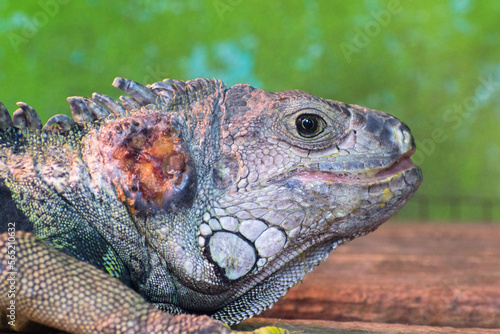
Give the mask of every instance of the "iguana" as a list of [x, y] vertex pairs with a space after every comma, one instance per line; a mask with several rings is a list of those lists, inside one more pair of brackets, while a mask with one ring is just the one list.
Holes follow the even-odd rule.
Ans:
[[25, 331], [32, 322], [73, 333], [223, 333], [231, 331], [225, 324], [234, 324], [261, 312], [272, 305], [337, 247], [374, 230], [400, 209], [414, 194], [422, 180], [421, 170], [409, 159], [416, 148], [409, 128], [396, 118], [380, 111], [320, 98], [305, 92], [293, 90], [272, 93], [243, 84], [227, 87], [219, 80], [197, 79], [184, 82], [169, 79], [146, 86], [124, 78], [116, 78], [113, 85], [131, 96], [120, 96], [121, 103], [103, 94], [94, 93], [92, 98], [68, 97], [73, 116], [55, 115], [44, 126], [33, 108], [22, 101], [12, 118], [0, 102], [0, 193], [1, 233], [0, 300], [3, 326]]

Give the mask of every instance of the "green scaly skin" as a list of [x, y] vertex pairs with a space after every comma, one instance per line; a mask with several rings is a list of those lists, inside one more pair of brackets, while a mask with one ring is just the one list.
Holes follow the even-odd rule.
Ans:
[[[394, 117], [379, 111], [319, 98], [301, 91], [268, 92], [239, 84], [227, 89], [221, 81], [200, 79], [185, 82], [169, 79], [146, 86], [118, 77], [113, 84], [130, 95], [119, 102], [95, 92], [92, 98], [68, 97], [73, 117], [55, 115], [44, 127], [33, 108], [22, 102], [12, 118], [0, 102], [0, 214], [4, 218], [0, 231], [1, 267], [0, 301], [1, 325], [8, 326], [8, 306], [15, 300], [15, 330], [26, 330], [35, 323], [73, 333], [230, 333], [229, 327], [270, 307], [338, 246], [374, 230], [400, 209], [411, 197], [421, 183], [421, 171], [409, 159], [415, 148], [413, 139], [407, 126]], [[286, 333], [274, 327], [265, 327], [255, 333]], [[8, 297], [14, 287], [15, 298]]]

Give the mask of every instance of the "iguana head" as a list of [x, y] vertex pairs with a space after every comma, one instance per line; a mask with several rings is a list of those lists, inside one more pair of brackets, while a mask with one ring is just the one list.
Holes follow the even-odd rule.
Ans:
[[[262, 311], [274, 303], [338, 246], [374, 230], [399, 210], [414, 194], [422, 180], [421, 170], [409, 160], [416, 148], [409, 128], [395, 117], [382, 112], [321, 98], [299, 91], [268, 92], [245, 85], [237, 85], [228, 89], [219, 81], [199, 79], [185, 82], [168, 79], [146, 87], [118, 77], [113, 84], [130, 94], [119, 103], [104, 95], [94, 94], [92, 99], [75, 97], [69, 98], [74, 120], [85, 128], [82, 144], [82, 157], [90, 172], [90, 182], [103, 203], [115, 200], [121, 204], [140, 235], [139, 242], [147, 248], [146, 261], [130, 253], [132, 277], [139, 277], [136, 287], [145, 297], [169, 310], [205, 313], [229, 323], [237, 322]], [[57, 115], [47, 123], [45, 130], [70, 131], [73, 120]], [[118, 230], [123, 214], [114, 213]], [[106, 239], [118, 235], [99, 229]], [[127, 254], [117, 250], [127, 266]]]
[[[416, 147], [408, 127], [396, 118], [383, 112], [324, 99], [299, 91], [286, 91], [271, 93], [245, 85], [237, 85], [227, 90], [222, 108], [221, 136], [218, 162], [214, 163], [213, 184], [219, 190], [215, 205], [221, 212], [201, 225], [200, 231], [207, 256], [219, 269], [219, 273], [235, 285], [243, 287], [255, 286], [244, 296], [252, 296], [256, 291], [273, 301], [295, 284], [337, 246], [374, 230], [394, 214], [412, 197], [422, 180], [421, 170], [409, 160]], [[251, 301], [253, 307], [259, 302]]]

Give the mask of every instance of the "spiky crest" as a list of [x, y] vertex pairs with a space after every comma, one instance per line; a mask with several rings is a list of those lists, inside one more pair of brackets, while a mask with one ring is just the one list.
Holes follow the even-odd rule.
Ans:
[[34, 130], [68, 132], [75, 124], [86, 125], [108, 118], [117, 118], [126, 117], [148, 105], [153, 105], [155, 110], [165, 109], [174, 110], [179, 106], [186, 105], [202, 99], [213, 93], [217, 89], [224, 89], [225, 85], [221, 81], [201, 78], [187, 81], [168, 79], [145, 86], [134, 81], [118, 77], [113, 81], [113, 85], [131, 96], [120, 96], [120, 103], [105, 94], [93, 93], [92, 98], [73, 96], [67, 98], [73, 118], [60, 114], [51, 117], [43, 127], [39, 116], [33, 107], [23, 102], [16, 103], [20, 108], [16, 110], [11, 118], [6, 107], [0, 101], [0, 130], [6, 130], [13, 127], [20, 129], [28, 128]]

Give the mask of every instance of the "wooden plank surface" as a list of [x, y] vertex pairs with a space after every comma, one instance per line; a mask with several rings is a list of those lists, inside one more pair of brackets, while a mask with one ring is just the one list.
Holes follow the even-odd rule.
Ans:
[[381, 323], [359, 322], [346, 322], [315, 320], [294, 320], [280, 319], [258, 318], [253, 318], [247, 320], [240, 324], [232, 327], [241, 331], [249, 331], [268, 326], [272, 326], [288, 330], [292, 334], [396, 334], [394, 333], [403, 334], [500, 334], [500, 329], [466, 328], [458, 328], [443, 326], [428, 326], [410, 325]]
[[313, 319], [335, 321], [386, 323], [397, 323], [406, 325], [447, 326], [458, 328], [500, 328], [500, 224], [403, 223], [399, 222], [388, 222], [373, 233], [340, 247], [323, 263], [305, 278], [303, 282], [291, 289], [287, 296], [260, 316], [266, 318], [297, 319]]

